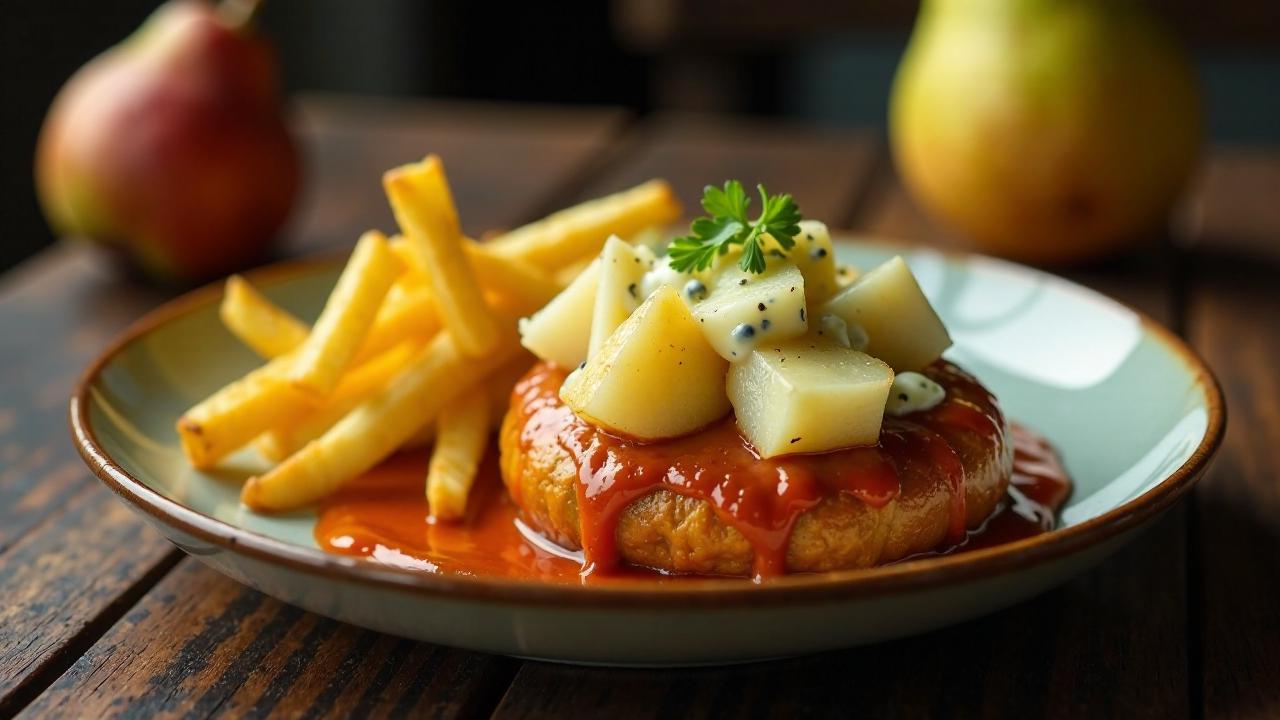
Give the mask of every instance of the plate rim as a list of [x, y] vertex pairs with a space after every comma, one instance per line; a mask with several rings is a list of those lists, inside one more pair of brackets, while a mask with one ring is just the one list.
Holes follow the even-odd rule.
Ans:
[[[78, 453], [93, 473], [113, 492], [138, 511], [178, 532], [255, 560], [337, 580], [452, 600], [479, 600], [497, 604], [616, 608], [711, 608], [824, 602], [875, 597], [986, 579], [1039, 565], [1103, 543], [1160, 515], [1184, 495], [1201, 476], [1223, 440], [1226, 422], [1226, 405], [1220, 383], [1201, 356], [1174, 333], [1137, 308], [1052, 273], [1002, 259], [953, 249], [913, 245], [841, 232], [834, 240], [895, 251], [925, 251], [956, 259], [974, 259], [1049, 278], [1089, 297], [1134, 313], [1143, 327], [1187, 367], [1208, 408], [1208, 423], [1202, 438], [1186, 461], [1141, 495], [1079, 524], [1005, 544], [959, 554], [922, 558], [899, 564], [855, 570], [789, 575], [759, 585], [732, 578], [705, 578], [664, 587], [642, 581], [591, 585], [559, 584], [475, 576], [434, 574], [388, 566], [367, 559], [338, 555], [272, 538], [201, 513], [152, 489], [115, 461], [98, 441], [89, 416], [91, 390], [105, 367], [131, 344], [166, 324], [219, 301], [225, 280], [212, 282], [168, 301], [143, 315], [119, 333], [79, 376], [68, 404], [69, 428]], [[243, 273], [263, 286], [332, 269], [347, 253], [341, 251], [275, 263]]]

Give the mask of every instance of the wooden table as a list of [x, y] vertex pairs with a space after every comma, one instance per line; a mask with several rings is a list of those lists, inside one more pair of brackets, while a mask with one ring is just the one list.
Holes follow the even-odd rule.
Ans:
[[[588, 669], [483, 655], [376, 634], [301, 611], [239, 585], [178, 552], [106, 490], [78, 460], [66, 432], [65, 403], [77, 373], [127, 323], [167, 296], [115, 278], [83, 248], [66, 245], [48, 250], [0, 279], [0, 715], [352, 715], [527, 716], [584, 714], [613, 716], [789, 715], [1156, 717], [1280, 717], [1280, 321], [1280, 148], [1213, 150], [1171, 241], [1159, 249], [1070, 276], [1151, 313], [1188, 338], [1209, 359], [1225, 386], [1231, 417], [1226, 444], [1194, 495], [1144, 537], [1091, 573], [1008, 611], [922, 637], [826, 655], [723, 669], [653, 671]], [[567, 203], [659, 176], [670, 179], [690, 208], [704, 183], [733, 176], [793, 192], [807, 215], [861, 232], [920, 241], [940, 239], [905, 198], [879, 138], [871, 132], [807, 128], [757, 121], [671, 116], [634, 118], [615, 110], [444, 104], [382, 104], [309, 97], [297, 110], [312, 180], [288, 237], [286, 255], [349, 245], [365, 227], [393, 227], [379, 184], [381, 170], [433, 151], [445, 157], [467, 231], [514, 226]]]

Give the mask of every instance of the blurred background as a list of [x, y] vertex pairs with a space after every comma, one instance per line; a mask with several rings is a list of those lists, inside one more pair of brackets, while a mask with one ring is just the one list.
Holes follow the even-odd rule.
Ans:
[[[620, 0], [574, 3], [513, 3], [500, 5], [457, 1], [372, 0], [270, 0], [260, 15], [261, 28], [276, 46], [287, 94], [316, 92], [398, 97], [433, 97], [621, 106], [638, 113], [666, 110], [750, 114], [885, 129], [889, 91], [917, 12], [917, 2], [896, 0], [868, 3], [809, 0], [724, 2]], [[78, 67], [134, 30], [159, 3], [154, 0], [106, 0], [92, 3], [48, 0], [9, 7], [0, 35], [6, 86], [3, 179], [0, 271], [12, 266], [54, 240], [38, 208], [32, 180], [33, 147], [45, 112], [61, 85]], [[1186, 0], [1153, 0], [1147, 4], [1167, 22], [1192, 56], [1202, 88], [1208, 139], [1214, 145], [1280, 141], [1280, 2], [1231, 0], [1211, 4]]]

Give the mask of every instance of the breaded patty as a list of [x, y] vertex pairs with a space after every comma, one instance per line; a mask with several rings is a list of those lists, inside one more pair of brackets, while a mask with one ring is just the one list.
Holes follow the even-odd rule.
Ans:
[[[795, 517], [785, 552], [786, 571], [801, 572], [869, 567], [938, 548], [946, 542], [955, 507], [947, 473], [929, 453], [911, 452], [893, 456], [901, 488], [893, 498], [877, 508], [846, 492], [831, 492]], [[553, 393], [527, 388], [518, 391], [501, 430], [502, 474], [508, 490], [530, 524], [556, 542], [571, 549], [581, 548], [583, 535], [579, 509], [580, 456], [566, 435], [582, 428], [583, 421], [574, 417], [556, 432], [529, 432], [534, 423], [546, 423], [547, 412], [559, 411], [559, 417], [572, 416]], [[681, 493], [659, 483], [627, 505], [616, 522], [617, 553], [628, 563], [676, 573], [751, 576], [756, 566], [754, 546], [726, 515], [705, 499]], [[954, 414], [937, 413], [916, 419], [947, 441], [963, 471], [965, 526], [976, 529], [992, 512], [1009, 485], [1013, 449], [1006, 439], [1003, 417], [988, 394], [969, 377], [948, 363], [940, 362], [926, 372], [959, 398], [949, 400], [982, 410], [995, 424], [994, 431], [984, 432], [980, 423], [955, 421]], [[886, 418], [886, 431], [892, 426], [919, 429], [908, 415], [904, 422]]]

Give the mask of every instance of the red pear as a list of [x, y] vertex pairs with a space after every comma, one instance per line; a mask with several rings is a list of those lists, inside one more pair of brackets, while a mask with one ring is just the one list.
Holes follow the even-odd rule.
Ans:
[[213, 6], [194, 0], [175, 0], [159, 8], [131, 37], [87, 63], [62, 87], [43, 125], [36, 152], [36, 185], [46, 217], [57, 233], [90, 240], [116, 250], [150, 277], [168, 282], [191, 282], [223, 275], [261, 259], [287, 216], [296, 195], [299, 174], [297, 154], [282, 117], [274, 59], [268, 46], [247, 26], [225, 20]]

